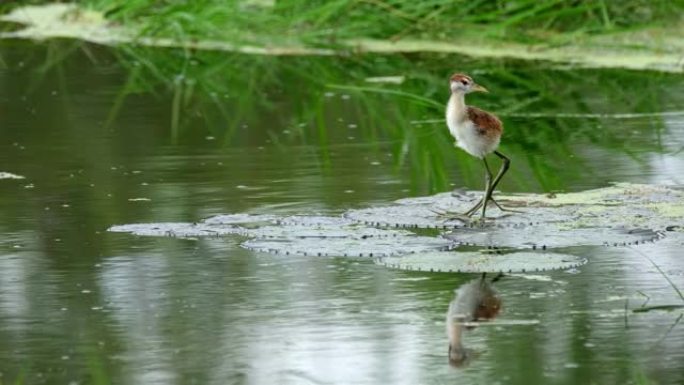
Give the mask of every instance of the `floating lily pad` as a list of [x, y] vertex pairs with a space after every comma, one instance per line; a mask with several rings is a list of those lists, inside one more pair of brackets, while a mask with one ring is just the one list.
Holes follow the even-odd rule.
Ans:
[[355, 222], [346, 218], [338, 216], [316, 216], [296, 215], [294, 216], [290, 216], [278, 219], [276, 224], [290, 226], [288, 225], [305, 226], [344, 226], [356, 223]]
[[396, 206], [377, 207], [355, 210], [351, 210], [345, 213], [345, 217], [357, 222], [372, 226], [403, 228], [428, 228], [447, 229], [465, 226], [466, 222], [441, 216], [428, 205], [398, 205]]
[[[622, 183], [608, 187], [581, 192], [550, 194], [494, 194], [497, 201], [504, 206], [520, 212], [503, 212], [490, 202], [487, 212], [488, 220], [498, 226], [504, 227], [554, 223], [566, 228], [606, 227], [611, 228], [617, 225], [633, 228], [648, 228], [656, 230], [663, 230], [684, 218], [684, 191], [664, 186], [641, 185]], [[461, 213], [466, 211], [480, 199], [482, 192], [455, 192], [437, 194], [432, 196], [401, 199], [390, 206], [351, 210], [345, 213], [345, 217], [368, 225], [394, 227], [417, 228], [455, 228], [480, 226], [480, 223], [459, 219], [449, 219], [448, 213]], [[605, 239], [606, 243], [612, 244], [624, 241]], [[473, 219], [479, 219], [479, 212], [474, 215]]]
[[380, 229], [357, 224], [347, 224], [342, 226], [332, 225], [296, 225], [268, 226], [249, 229], [245, 229], [244, 235], [257, 238], [343, 238], [364, 239], [374, 237], [387, 237], [408, 236], [413, 234], [407, 231]]
[[107, 230], [111, 232], [122, 232], [129, 233], [140, 236], [154, 236], [179, 237], [183, 238], [192, 237], [214, 237], [233, 234], [244, 234], [244, 229], [240, 227], [228, 225], [208, 225], [200, 223], [167, 222], [161, 223], [146, 223], [119, 225], [113, 226]]
[[526, 206], [549, 206], [572, 205], [588, 205], [592, 206], [599, 205], [615, 206], [632, 205], [644, 205], [654, 203], [677, 202], [681, 203], [684, 198], [684, 191], [671, 188], [667, 186], [642, 184], [622, 183], [617, 183], [607, 187], [576, 192], [552, 194], [517, 194], [501, 195], [502, 199], [525, 202]]
[[261, 214], [251, 214], [239, 213], [237, 214], [229, 214], [213, 216], [202, 221], [203, 224], [210, 225], [226, 225], [249, 224], [258, 224], [271, 223], [277, 220], [279, 218], [275, 215]]
[[530, 272], [573, 268], [585, 264], [587, 259], [567, 254], [544, 252], [518, 252], [502, 254], [479, 251], [471, 252], [449, 251], [419, 253], [403, 256], [396, 256], [375, 259], [376, 263], [392, 268], [416, 271], [465, 273], [500, 272], [510, 273], [517, 272]]
[[362, 239], [356, 238], [329, 238], [323, 242], [316, 238], [290, 238], [268, 239], [252, 239], [243, 243], [243, 247], [251, 250], [267, 252], [275, 254], [315, 256], [373, 257], [441, 250], [446, 250], [452, 246], [452, 242], [442, 238], [415, 236], [395, 236], [397, 237], [371, 238]]
[[542, 226], [531, 226], [476, 228], [459, 228], [444, 236], [463, 245], [469, 245], [495, 247], [527, 248], [540, 249], [576, 246], [598, 246], [602, 245], [615, 246], [635, 245], [659, 239], [661, 235], [654, 231], [646, 229], [604, 228], [589, 228], [565, 229], [553, 223]]
[[[389, 206], [350, 210], [345, 213], [345, 217], [363, 224], [374, 226], [402, 228], [424, 228], [447, 229], [466, 227], [477, 227], [482, 225], [478, 220], [480, 215], [479, 211], [469, 219], [458, 217], [457, 213], [467, 212], [479, 199], [463, 200], [463, 196], [453, 196], [449, 194], [439, 194], [433, 197], [425, 197], [401, 200], [401, 204]], [[487, 213], [487, 223], [502, 227], [521, 226], [560, 221], [568, 221], [575, 217], [577, 209], [563, 208], [537, 207], [532, 210], [525, 208], [516, 213], [502, 212], [490, 203]], [[431, 198], [435, 198], [434, 203], [427, 203]]]

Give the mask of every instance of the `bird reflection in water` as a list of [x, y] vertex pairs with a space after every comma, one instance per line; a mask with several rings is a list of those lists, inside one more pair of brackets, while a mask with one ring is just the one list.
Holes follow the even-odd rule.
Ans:
[[446, 322], [449, 345], [448, 353], [449, 363], [456, 367], [462, 367], [468, 364], [476, 354], [473, 350], [464, 346], [462, 337], [464, 330], [474, 329], [473, 322], [486, 321], [495, 318], [501, 310], [501, 299], [492, 284], [501, 278], [504, 274], [499, 274], [488, 283], [485, 273], [480, 278], [467, 282], [456, 289], [454, 298], [449, 305]]

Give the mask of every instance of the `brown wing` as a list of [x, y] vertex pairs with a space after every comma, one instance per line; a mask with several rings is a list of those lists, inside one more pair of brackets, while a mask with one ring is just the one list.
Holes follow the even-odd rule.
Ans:
[[491, 138], [500, 136], [503, 130], [503, 126], [501, 122], [497, 117], [490, 113], [475, 107], [467, 106], [467, 116], [470, 121], [472, 121], [477, 130], [480, 135], [484, 135]]

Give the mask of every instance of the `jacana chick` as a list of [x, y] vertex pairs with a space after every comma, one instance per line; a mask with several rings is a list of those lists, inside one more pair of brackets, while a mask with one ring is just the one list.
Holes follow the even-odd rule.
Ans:
[[[492, 194], [499, 182], [510, 166], [510, 159], [497, 150], [503, 131], [503, 124], [496, 116], [486, 111], [465, 104], [465, 95], [471, 92], [488, 92], [487, 89], [475, 83], [471, 77], [464, 74], [457, 73], [451, 76], [450, 81], [451, 94], [446, 109], [446, 121], [450, 134], [456, 139], [456, 146], [461, 148], [471, 155], [483, 160], [486, 172], [486, 186], [483, 198], [474, 206], [462, 215], [469, 217], [482, 206], [482, 220], [486, 214], [487, 203], [491, 201], [501, 209], [505, 210], [492, 198]], [[485, 157], [492, 152], [502, 159], [503, 163], [496, 177], [492, 178], [492, 174]]]

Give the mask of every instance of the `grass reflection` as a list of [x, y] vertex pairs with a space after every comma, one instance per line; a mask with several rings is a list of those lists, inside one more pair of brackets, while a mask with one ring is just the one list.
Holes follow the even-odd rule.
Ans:
[[[513, 155], [512, 177], [503, 187], [524, 190], [561, 190], [569, 187], [568, 180], [576, 180], [601, 171], [606, 165], [596, 164], [585, 151], [595, 147], [648, 168], [641, 154], [662, 151], [663, 119], [657, 115], [636, 122], [610, 118], [615, 114], [649, 113], [675, 109], [682, 97], [677, 91], [682, 85], [681, 78], [670, 74], [609, 70], [566, 69], [511, 61], [478, 62], [448, 55], [372, 55], [331, 58], [272, 57], [131, 47], [110, 51], [83, 44], [49, 43], [38, 77], [66, 70], [76, 62], [86, 59], [98, 67], [127, 73], [112, 104], [104, 126], [108, 127], [127, 114], [133, 100], [141, 95], [154, 94], [167, 106], [168, 138], [172, 144], [189, 144], [208, 134], [227, 147], [246, 146], [265, 142], [282, 148], [284, 158], [293, 146], [314, 146], [319, 155], [322, 170], [330, 170], [330, 148], [353, 143], [390, 143], [395, 172], [409, 172], [416, 186], [426, 186], [429, 192], [447, 190], [451, 182], [476, 188], [481, 181], [480, 166], [461, 151], [455, 149], [442, 121], [443, 105], [448, 97], [445, 78], [455, 70], [469, 73], [492, 91], [488, 96], [471, 96], [467, 102], [501, 114], [506, 128], [502, 144], [503, 151]], [[366, 79], [379, 76], [403, 76], [403, 83], [368, 83]], [[382, 156], [380, 147], [374, 146], [374, 157]], [[573, 113], [587, 118], [571, 118]]]

